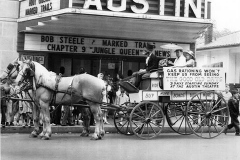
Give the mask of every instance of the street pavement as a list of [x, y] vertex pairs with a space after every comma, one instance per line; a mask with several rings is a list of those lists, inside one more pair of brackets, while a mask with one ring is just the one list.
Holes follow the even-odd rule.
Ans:
[[[52, 133], [81, 133], [83, 128], [81, 124], [80, 125], [70, 126], [62, 126], [60, 125], [50, 127], [52, 128]], [[33, 126], [31, 127], [13, 126], [6, 126], [5, 128], [1, 128], [1, 133], [26, 133], [30, 134], [33, 130]], [[108, 118], [108, 120], [109, 124], [105, 124], [104, 127], [105, 131], [108, 133], [118, 133], [118, 132], [114, 125], [114, 121], [112, 117], [110, 118]], [[169, 126], [166, 120], [165, 123], [164, 128], [162, 132], [165, 133], [175, 133]], [[90, 132], [94, 132], [95, 126], [90, 126]], [[232, 133], [235, 132], [235, 131], [234, 127], [233, 129], [229, 130], [227, 131]], [[240, 122], [240, 118], [239, 116], [239, 120]], [[180, 123], [182, 122], [177, 122]], [[178, 126], [177, 124], [176, 126]], [[184, 126], [183, 124], [182, 126]], [[177, 128], [178, 130], [178, 127]]]
[[119, 134], [106, 134], [102, 140], [90, 140], [90, 137], [80, 137], [79, 134], [74, 133], [58, 134], [53, 134], [50, 140], [43, 140], [36, 138], [29, 138], [28, 134], [10, 133], [1, 133], [1, 160], [44, 160], [42, 159], [51, 160], [90, 160], [235, 160], [240, 159], [240, 137], [233, 134], [235, 133], [230, 133], [226, 135], [222, 134], [216, 138], [210, 139], [203, 139], [193, 135], [185, 136], [173, 133], [163, 133], [151, 140], [144, 140], [140, 139], [135, 136], [127, 136]]

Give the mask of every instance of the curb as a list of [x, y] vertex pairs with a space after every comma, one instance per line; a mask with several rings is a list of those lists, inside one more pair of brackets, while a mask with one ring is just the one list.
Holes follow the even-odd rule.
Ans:
[[[81, 133], [83, 129], [83, 127], [81, 126], [52, 126], [52, 132], [53, 134], [58, 133]], [[31, 127], [13, 126], [6, 126], [5, 128], [1, 128], [1, 133], [28, 133], [30, 134], [33, 130], [35, 128]], [[117, 128], [116, 130], [115, 126], [107, 125], [108, 126], [104, 126], [105, 132], [108, 133], [118, 133]], [[169, 127], [164, 127], [163, 132], [164, 133], [174, 133], [174, 131]], [[90, 132], [93, 133], [95, 129], [95, 126], [90, 126]], [[40, 127], [40, 131], [42, 128], [43, 127]]]
[[[80, 125], [76, 126], [52, 126], [52, 132], [53, 134], [58, 133], [78, 133], [80, 134], [84, 128]], [[30, 134], [33, 130], [35, 128], [31, 127], [13, 126], [6, 126], [5, 128], [1, 128], [1, 133], [21, 133]], [[118, 132], [114, 125], [105, 125], [104, 128], [106, 133], [118, 133]], [[163, 129], [162, 133], [175, 133], [169, 126], [165, 126]], [[90, 126], [90, 132], [93, 133], [95, 129], [95, 126]], [[235, 129], [234, 128], [230, 130], [228, 130], [228, 133], [235, 133]], [[40, 127], [40, 131], [42, 128], [43, 127]]]

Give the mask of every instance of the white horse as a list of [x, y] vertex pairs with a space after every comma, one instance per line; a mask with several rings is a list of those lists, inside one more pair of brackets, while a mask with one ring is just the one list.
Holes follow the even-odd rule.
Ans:
[[40, 64], [34, 61], [26, 60], [19, 66], [20, 70], [18, 75], [15, 81], [16, 84], [21, 84], [21, 82], [27, 79], [32, 81], [33, 90], [33, 94], [34, 100], [36, 105], [38, 105], [43, 116], [43, 130], [39, 136], [43, 138], [41, 139], [48, 140], [50, 137], [52, 132], [51, 129], [50, 120], [49, 105], [72, 105], [77, 103], [81, 101], [86, 101], [89, 105], [94, 117], [96, 124], [94, 133], [91, 139], [101, 139], [104, 135], [105, 131], [104, 130], [102, 118], [102, 114], [100, 106], [103, 97], [103, 93], [106, 90], [104, 82], [96, 77], [86, 74], [74, 75], [76, 76], [58, 78], [55, 72], [50, 72], [44, 67]]

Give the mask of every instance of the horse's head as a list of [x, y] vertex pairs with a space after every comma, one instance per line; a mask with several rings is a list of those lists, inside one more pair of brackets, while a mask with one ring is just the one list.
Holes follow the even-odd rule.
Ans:
[[34, 63], [30, 60], [26, 60], [22, 62], [19, 66], [19, 72], [14, 82], [19, 85], [26, 80], [28, 80], [35, 75], [35, 67]]
[[15, 62], [10, 63], [4, 71], [5, 72], [1, 73], [0, 78], [0, 82], [3, 83], [9, 82], [16, 78], [18, 74], [19, 70], [19, 67], [22, 62], [17, 60], [13, 61]]

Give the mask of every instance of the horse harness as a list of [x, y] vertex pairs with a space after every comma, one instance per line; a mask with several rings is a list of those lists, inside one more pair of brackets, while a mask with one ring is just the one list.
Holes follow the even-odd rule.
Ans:
[[[33, 90], [35, 92], [37, 88], [42, 87], [43, 87], [49, 90], [53, 91], [53, 95], [52, 97], [49, 105], [55, 105], [56, 103], [56, 94], [59, 93], [64, 93], [64, 94], [61, 100], [62, 101], [64, 97], [68, 94], [72, 96], [72, 87], [73, 81], [75, 77], [75, 75], [72, 79], [66, 91], [60, 91], [58, 90], [59, 82], [61, 81], [62, 75], [63, 74], [56, 75], [55, 81], [56, 81], [54, 89], [51, 89], [51, 88], [44, 85], [40, 83], [37, 83], [34, 77], [35, 73], [35, 66], [33, 62], [29, 63], [30, 70], [29, 71], [25, 76], [24, 74], [24, 79], [28, 79], [31, 81], [26, 83], [28, 83], [27, 86], [29, 86], [24, 88], [31, 89], [29, 88], [30, 86]], [[72, 102], [71, 103], [72, 105]]]

